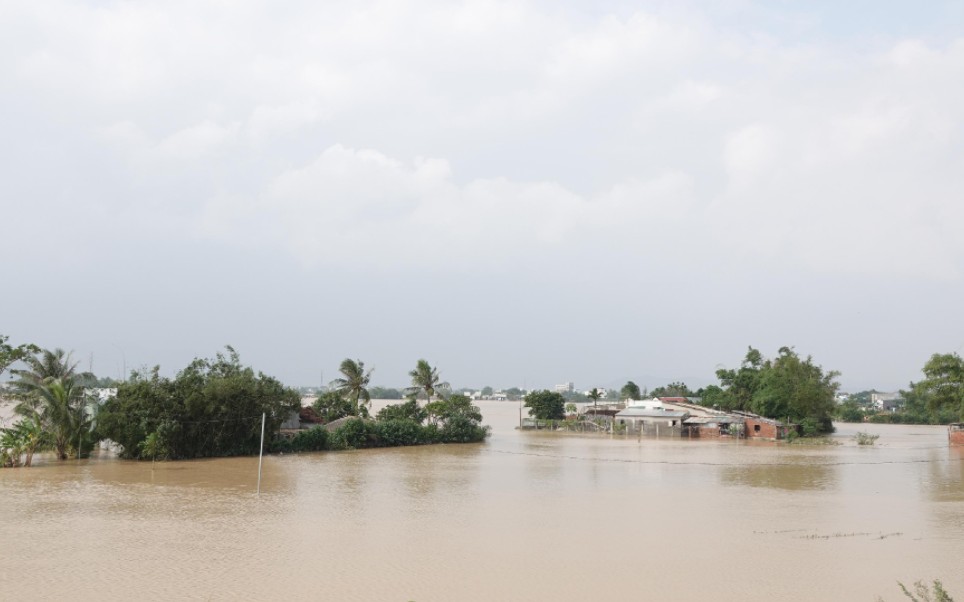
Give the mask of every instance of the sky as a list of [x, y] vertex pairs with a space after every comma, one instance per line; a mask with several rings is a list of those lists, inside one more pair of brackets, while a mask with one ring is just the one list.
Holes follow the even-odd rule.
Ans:
[[964, 297], [964, 9], [959, 2], [825, 1], [415, 1], [289, 2], [203, 0], [47, 2], [9, 0], [0, 5], [0, 245], [5, 261], [0, 286], [0, 332], [13, 342], [64, 348], [102, 377], [157, 364], [168, 375], [231, 344], [246, 363], [295, 387], [329, 381], [347, 356], [374, 367], [373, 384], [403, 387], [418, 358], [427, 358], [456, 387], [619, 386], [629, 379], [650, 388], [680, 379], [695, 387], [715, 383], [715, 369], [738, 366], [749, 345], [772, 357], [784, 345], [839, 373], [842, 390], [895, 390], [918, 378], [931, 353], [964, 352], [961, 310]]

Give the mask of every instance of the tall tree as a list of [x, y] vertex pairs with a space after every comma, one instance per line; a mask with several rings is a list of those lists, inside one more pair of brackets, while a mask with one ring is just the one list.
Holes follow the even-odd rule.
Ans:
[[594, 388], [586, 394], [588, 398], [592, 399], [594, 407], [597, 406], [597, 402], [602, 396], [602, 392], [597, 389], [598, 388]]
[[949, 354], [934, 354], [926, 363], [923, 369], [926, 378], [917, 385], [926, 396], [928, 409], [935, 414], [945, 409], [949, 409], [959, 415], [960, 419], [964, 420], [964, 360], [956, 353]]
[[559, 392], [544, 390], [531, 392], [525, 396], [525, 406], [529, 408], [532, 415], [535, 419], [545, 420], [549, 419], [558, 420], [565, 418], [565, 399]]
[[694, 392], [690, 390], [686, 384], [682, 382], [673, 382], [665, 386], [658, 387], [651, 392], [651, 396], [654, 398], [659, 397], [694, 397]]
[[405, 390], [417, 395], [423, 391], [426, 395], [429, 402], [439, 389], [445, 389], [449, 388], [449, 384], [441, 381], [437, 369], [432, 367], [425, 359], [419, 359], [415, 369], [409, 372], [412, 385]]
[[723, 388], [723, 393], [714, 389], [710, 399], [704, 399], [704, 403], [710, 402], [725, 409], [748, 410], [773, 419], [789, 419], [803, 424], [806, 432], [828, 432], [833, 430], [832, 415], [835, 409], [834, 396], [838, 388], [837, 378], [840, 374], [835, 371], [825, 371], [809, 357], [802, 358], [790, 347], [781, 347], [775, 360], [764, 359], [761, 353], [751, 346], [739, 370], [720, 369], [716, 372]]
[[365, 371], [364, 364], [361, 360], [346, 359], [341, 362], [339, 370], [343, 376], [332, 381], [332, 385], [349, 400], [353, 403], [355, 415], [360, 415], [362, 401], [367, 409], [371, 402], [371, 396], [368, 387], [373, 369]]
[[624, 399], [637, 400], [641, 399], [641, 392], [639, 386], [632, 381], [628, 381], [622, 388], [620, 392], [620, 397]]
[[48, 433], [60, 459], [67, 459], [69, 445], [76, 439], [87, 426], [84, 389], [81, 383], [94, 377], [90, 374], [77, 372], [77, 364], [70, 354], [61, 349], [46, 350], [21, 358], [27, 368], [11, 371], [17, 378], [13, 386], [19, 402], [14, 411], [19, 415], [36, 422]]
[[275, 433], [289, 416], [300, 409], [300, 395], [273, 378], [241, 364], [238, 354], [229, 346], [227, 355], [218, 353], [214, 359], [195, 359], [172, 379], [160, 377], [158, 367], [147, 373], [135, 372], [129, 380], [119, 386], [116, 396], [106, 401], [98, 413], [98, 431], [101, 436], [120, 443], [123, 457], [139, 459], [180, 459], [257, 454], [260, 446], [262, 415], [266, 418], [265, 433]]

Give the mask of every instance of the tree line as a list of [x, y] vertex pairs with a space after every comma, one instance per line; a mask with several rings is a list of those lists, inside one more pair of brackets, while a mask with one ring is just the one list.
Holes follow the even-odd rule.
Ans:
[[[265, 421], [268, 451], [300, 449], [337, 449], [432, 443], [482, 441], [488, 434], [479, 410], [464, 396], [450, 394], [448, 384], [441, 381], [437, 370], [421, 359], [413, 370], [408, 402], [384, 408], [373, 421], [368, 414], [371, 397], [368, 387], [371, 373], [361, 361], [345, 359], [330, 391], [318, 396], [308, 417], [319, 424], [345, 417], [354, 417], [332, 433], [325, 431], [286, 437], [277, 436], [283, 422], [302, 411], [300, 393], [275, 379], [241, 364], [238, 354], [230, 347], [212, 359], [196, 359], [172, 378], [160, 376], [159, 368], [132, 372], [127, 381], [107, 383], [116, 385], [116, 395], [104, 400], [93, 397], [94, 387], [105, 383], [89, 373], [81, 372], [70, 354], [60, 349], [44, 350], [32, 345], [11, 346], [7, 337], [0, 335], [0, 375], [19, 361], [24, 367], [9, 371], [14, 377], [9, 394], [15, 401], [15, 424], [0, 430], [0, 466], [30, 466], [36, 453], [51, 450], [60, 460], [83, 457], [101, 440], [110, 440], [120, 445], [120, 456], [132, 459], [182, 459], [256, 454], [260, 447], [262, 414]], [[418, 405], [418, 396], [426, 397], [424, 407]]]

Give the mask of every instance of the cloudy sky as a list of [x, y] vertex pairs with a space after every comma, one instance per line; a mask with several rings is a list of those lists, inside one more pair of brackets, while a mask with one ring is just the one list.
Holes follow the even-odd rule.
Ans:
[[420, 1], [289, 2], [199, 0], [69, 2], [9, 0], [0, 5], [0, 238], [5, 262], [0, 295], [0, 331], [19, 341], [69, 349], [102, 376], [157, 363], [168, 374], [231, 343], [246, 362], [295, 386], [333, 378], [340, 359], [351, 356], [376, 367], [375, 383], [403, 386], [418, 357], [427, 358], [456, 386], [618, 385], [629, 378], [649, 388], [673, 380], [709, 385], [716, 367], [737, 365], [750, 344], [773, 356], [785, 344], [841, 373], [844, 390], [903, 387], [933, 352], [963, 351], [964, 235], [964, 10], [959, 2], [734, 0], [722, 2]]

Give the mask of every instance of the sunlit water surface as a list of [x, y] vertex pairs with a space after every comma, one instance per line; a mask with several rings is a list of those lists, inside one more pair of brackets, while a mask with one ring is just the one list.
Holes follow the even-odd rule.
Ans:
[[857, 447], [852, 440], [857, 425], [838, 425], [837, 446], [793, 446], [757, 442], [662, 440], [517, 432], [519, 409], [514, 403], [482, 402], [482, 409], [494, 432], [487, 443], [265, 457], [262, 494], [256, 495], [257, 457], [149, 464], [97, 457], [87, 461], [59, 463], [44, 457], [34, 468], [0, 470], [0, 600], [127, 600], [131, 599], [456, 601], [463, 600], [848, 600], [903, 599], [895, 583], [940, 578], [953, 595], [964, 598], [964, 449], [948, 447], [944, 427], [869, 425], [858, 428], [881, 435], [874, 447]]

